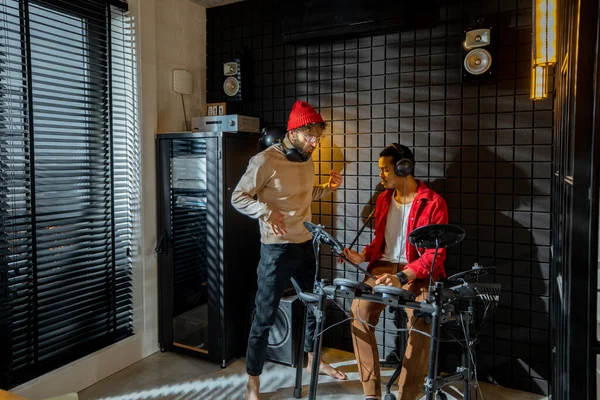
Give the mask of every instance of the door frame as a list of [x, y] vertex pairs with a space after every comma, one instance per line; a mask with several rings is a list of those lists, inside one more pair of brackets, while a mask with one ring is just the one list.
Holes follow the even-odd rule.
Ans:
[[[599, 175], [600, 143], [600, 101], [599, 84], [600, 67], [598, 61], [600, 37], [598, 0], [559, 0], [558, 61], [556, 68], [558, 90], [563, 82], [561, 74], [566, 71], [568, 90], [566, 98], [560, 95], [555, 98], [555, 150], [554, 154], [552, 262], [551, 273], [552, 311], [551, 315], [554, 367], [551, 393], [554, 399], [588, 399], [596, 395], [596, 360], [600, 347], [596, 336], [597, 312]], [[570, 8], [576, 12], [567, 13]]]

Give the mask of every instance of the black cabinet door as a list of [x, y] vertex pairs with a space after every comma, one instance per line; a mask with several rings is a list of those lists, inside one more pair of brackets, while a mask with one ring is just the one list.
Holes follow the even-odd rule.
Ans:
[[256, 154], [256, 139], [245, 137], [228, 137], [223, 139], [222, 161], [223, 189], [223, 236], [222, 248], [223, 258], [224, 294], [223, 333], [224, 359], [245, 355], [247, 343], [247, 331], [251, 316], [251, 306], [254, 302], [254, 294], [257, 284], [257, 277], [256, 273], [260, 251], [260, 234], [257, 220], [250, 218], [234, 209], [231, 203], [232, 193], [247, 168], [250, 158]]
[[221, 355], [220, 346], [221, 329], [219, 319], [220, 292], [219, 243], [219, 216], [221, 212], [219, 185], [218, 149], [219, 139], [215, 137], [187, 138], [158, 141], [158, 179], [159, 237], [160, 343], [165, 350], [175, 347], [208, 355], [212, 359], [219, 360]]

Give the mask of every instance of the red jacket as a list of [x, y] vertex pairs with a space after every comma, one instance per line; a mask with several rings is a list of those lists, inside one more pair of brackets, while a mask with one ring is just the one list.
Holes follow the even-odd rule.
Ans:
[[[428, 278], [430, 273], [435, 249], [420, 249], [421, 254], [420, 258], [416, 247], [410, 244], [408, 240], [408, 234], [417, 228], [431, 224], [448, 224], [448, 212], [445, 200], [438, 194], [419, 181], [418, 191], [410, 210], [406, 239], [406, 256], [408, 264], [404, 267], [412, 270], [416, 275], [418, 279]], [[382, 193], [378, 198], [376, 204], [376, 210], [374, 215], [376, 223], [375, 228], [375, 236], [372, 242], [365, 247], [364, 254], [369, 262], [368, 271], [372, 268], [373, 264], [381, 258], [385, 249], [385, 242], [384, 235], [389, 207], [394, 193], [392, 188]], [[446, 277], [444, 262], [446, 255], [446, 249], [439, 249], [436, 259], [436, 264], [434, 268], [434, 279], [438, 280]]]

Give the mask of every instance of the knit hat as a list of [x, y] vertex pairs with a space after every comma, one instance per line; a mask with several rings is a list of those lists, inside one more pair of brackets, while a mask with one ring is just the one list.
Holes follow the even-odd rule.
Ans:
[[308, 124], [311, 123], [320, 123], [324, 122], [320, 114], [315, 111], [307, 102], [301, 101], [296, 101], [293, 107], [288, 120], [287, 129], [289, 131]]

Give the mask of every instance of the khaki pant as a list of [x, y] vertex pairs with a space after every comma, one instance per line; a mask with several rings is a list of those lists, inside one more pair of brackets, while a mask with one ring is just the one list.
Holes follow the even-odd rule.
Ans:
[[[427, 372], [430, 349], [430, 338], [416, 332], [411, 332], [408, 336], [407, 345], [402, 364], [402, 368], [398, 383], [399, 387], [398, 400], [414, 400], [420, 395]], [[378, 349], [374, 329], [359, 321], [353, 320], [351, 326], [352, 337], [359, 373], [365, 396], [381, 397], [381, 381]], [[360, 318], [375, 327], [378, 323], [381, 312], [385, 309], [385, 305], [363, 300], [355, 299], [352, 304], [351, 313], [353, 318]], [[413, 292], [416, 296], [415, 302], [421, 302], [427, 298], [429, 279], [423, 279], [412, 282], [402, 288]], [[376, 276], [386, 273], [396, 274], [402, 265], [380, 261], [373, 265], [372, 274]], [[414, 318], [412, 309], [405, 309], [408, 316], [407, 327], [430, 333], [432, 327], [425, 323], [423, 318]], [[365, 283], [374, 286], [374, 281], [365, 276]]]

